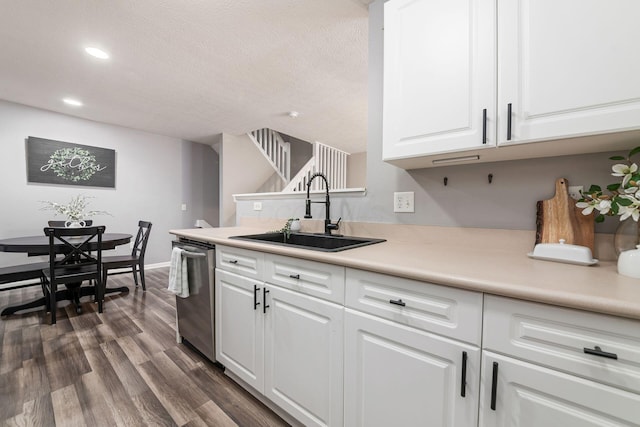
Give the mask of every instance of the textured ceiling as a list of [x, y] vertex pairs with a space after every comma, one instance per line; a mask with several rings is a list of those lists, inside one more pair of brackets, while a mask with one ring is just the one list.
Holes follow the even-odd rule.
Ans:
[[[352, 152], [364, 151], [366, 146], [367, 90], [367, 0], [18, 0], [0, 0], [0, 99], [94, 120], [204, 143], [219, 133], [241, 134], [257, 128], [268, 127], [307, 141], [318, 141]], [[84, 54], [84, 46], [98, 46], [111, 53], [111, 59], [102, 61]], [[80, 108], [68, 107], [60, 100], [64, 97], [79, 98], [85, 105]], [[296, 120], [286, 116], [291, 109], [300, 112]]]

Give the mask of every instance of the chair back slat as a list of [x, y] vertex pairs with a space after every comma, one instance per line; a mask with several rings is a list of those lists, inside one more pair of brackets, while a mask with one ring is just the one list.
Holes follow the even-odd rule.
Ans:
[[[44, 232], [49, 238], [49, 264], [52, 280], [55, 280], [56, 272], [56, 268], [64, 266], [66, 274], [74, 270], [80, 270], [88, 265], [95, 265], [100, 271], [102, 262], [102, 236], [105, 230], [105, 226], [90, 226], [92, 227], [71, 228], [49, 227], [44, 227]], [[64, 257], [57, 257], [61, 252]]]
[[133, 256], [137, 256], [144, 259], [144, 256], [152, 225], [152, 223], [145, 221], [139, 221], [138, 226], [139, 228], [135, 239], [133, 248], [132, 253]]

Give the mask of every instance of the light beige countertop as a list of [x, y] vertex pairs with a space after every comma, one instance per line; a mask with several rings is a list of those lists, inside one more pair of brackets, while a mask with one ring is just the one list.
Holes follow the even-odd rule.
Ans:
[[[601, 261], [591, 267], [531, 259], [526, 254], [532, 250], [535, 238], [534, 231], [480, 229], [361, 223], [348, 223], [341, 226], [341, 233], [352, 236], [386, 238], [386, 242], [334, 253], [292, 248], [283, 246], [230, 239], [231, 236], [259, 233], [280, 228], [283, 224], [281, 220], [274, 223], [249, 224], [238, 227], [199, 229], [170, 230], [171, 234], [197, 240], [312, 260], [470, 290], [632, 318], [640, 320], [640, 280], [618, 275], [615, 261]], [[303, 221], [303, 231], [317, 231], [316, 224], [305, 225]], [[595, 253], [609, 251], [606, 241]]]

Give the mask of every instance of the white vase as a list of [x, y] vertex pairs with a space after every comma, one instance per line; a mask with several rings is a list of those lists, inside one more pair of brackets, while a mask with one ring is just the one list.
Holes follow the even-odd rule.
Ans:
[[295, 219], [297, 220], [292, 220], [290, 226], [290, 230], [294, 232], [297, 232], [301, 230], [301, 224], [299, 219]]
[[618, 273], [625, 276], [636, 278], [640, 278], [640, 245], [636, 245], [637, 249], [628, 250], [621, 252], [618, 258]]
[[67, 220], [65, 223], [65, 227], [68, 228], [80, 228], [85, 227], [86, 223], [82, 220]]

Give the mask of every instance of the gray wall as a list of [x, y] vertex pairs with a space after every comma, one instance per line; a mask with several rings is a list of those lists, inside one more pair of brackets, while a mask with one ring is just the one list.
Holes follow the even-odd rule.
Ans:
[[[150, 220], [153, 224], [147, 255], [147, 264], [167, 262], [171, 252], [169, 229], [192, 227], [196, 219], [208, 218], [215, 222], [217, 218], [217, 170], [216, 155], [211, 147], [177, 139], [76, 118], [0, 100], [0, 145], [3, 153], [0, 157], [1, 205], [0, 238], [40, 234], [48, 219], [65, 219], [59, 216], [53, 217], [53, 211], [42, 211], [40, 200], [64, 202], [81, 193], [92, 197], [90, 209], [109, 211], [114, 216], [96, 216], [94, 220], [107, 226], [107, 231], [136, 233], [138, 219]], [[33, 136], [112, 149], [116, 150], [116, 188], [107, 188], [63, 186], [26, 183], [25, 138]], [[27, 261], [25, 254], [0, 253], [0, 266]], [[117, 254], [131, 252], [126, 245], [109, 254]], [[180, 207], [186, 202], [188, 210], [184, 213]]]
[[[332, 202], [332, 218], [336, 219], [341, 216], [344, 220], [427, 225], [515, 229], [535, 229], [535, 215], [536, 201], [553, 197], [555, 179], [562, 177], [567, 178], [571, 185], [583, 185], [586, 189], [591, 183], [603, 186], [617, 181], [610, 174], [611, 161], [607, 158], [614, 153], [605, 153], [469, 165], [463, 165], [407, 171], [382, 162], [382, 53], [383, 1], [377, 0], [370, 5], [369, 86], [369, 110], [367, 156], [367, 196], [354, 198], [336, 197]], [[238, 207], [238, 217], [251, 216], [285, 218], [304, 215], [304, 202], [300, 200], [263, 201], [263, 211], [257, 212], [252, 211], [252, 201], [241, 202]], [[416, 213], [393, 213], [393, 191], [415, 191]], [[615, 228], [618, 218], [607, 218], [604, 224], [595, 226], [598, 232], [612, 232]], [[319, 210], [313, 214], [315, 218], [323, 218], [323, 213]], [[492, 185], [488, 183], [487, 177], [490, 172], [494, 176]], [[448, 177], [448, 186], [443, 185], [443, 177]]]

